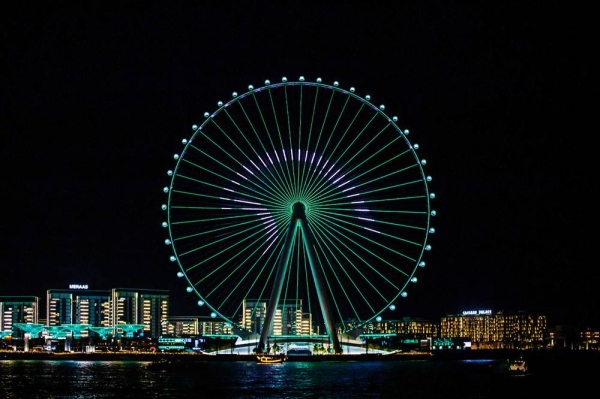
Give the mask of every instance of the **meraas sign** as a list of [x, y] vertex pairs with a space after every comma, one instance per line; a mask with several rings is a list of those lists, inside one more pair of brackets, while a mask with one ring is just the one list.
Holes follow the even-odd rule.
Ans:
[[69, 284], [69, 289], [88, 289], [88, 285], [86, 284]]

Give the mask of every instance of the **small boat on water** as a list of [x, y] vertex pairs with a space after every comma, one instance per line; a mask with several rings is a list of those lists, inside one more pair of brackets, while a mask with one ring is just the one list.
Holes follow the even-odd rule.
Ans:
[[520, 358], [516, 359], [514, 359], [509, 362], [509, 371], [514, 372], [525, 373], [527, 370], [527, 365], [524, 359]]
[[257, 358], [257, 363], [264, 364], [273, 364], [282, 363], [286, 361], [288, 357], [284, 354], [274, 354], [262, 353], [264, 354], [259, 354], [255, 357]]

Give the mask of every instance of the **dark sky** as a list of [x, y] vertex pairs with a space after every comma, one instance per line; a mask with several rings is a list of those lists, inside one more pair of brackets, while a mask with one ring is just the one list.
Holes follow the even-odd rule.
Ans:
[[376, 2], [364, 7], [323, 5], [282, 6], [259, 1], [248, 7], [218, 2], [191, 2], [195, 6], [160, 6], [74, 7], [68, 1], [9, 10], [2, 16], [2, 138], [0, 142], [3, 220], [0, 248], [0, 295], [44, 295], [48, 288], [67, 288], [69, 283], [89, 284], [94, 290], [121, 287], [170, 289], [173, 314], [192, 314], [197, 308], [168, 258], [161, 206], [174, 154], [181, 149], [181, 141], [217, 102], [252, 84], [302, 76], [367, 90], [397, 114], [420, 145], [434, 179], [429, 188], [436, 193], [433, 251], [415, 289], [402, 305], [402, 316], [435, 318], [469, 309], [540, 311], [549, 316], [549, 324], [576, 323], [600, 326], [600, 309], [597, 286], [600, 275], [595, 248], [597, 174], [593, 77], [599, 68], [590, 55], [595, 52], [589, 11], [561, 2], [534, 2], [526, 7], [499, 2]]

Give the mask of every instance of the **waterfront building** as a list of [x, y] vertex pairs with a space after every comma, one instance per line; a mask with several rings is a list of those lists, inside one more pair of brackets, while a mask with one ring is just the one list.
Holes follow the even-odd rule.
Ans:
[[166, 334], [174, 336], [195, 335], [199, 334], [199, 316], [169, 316], [167, 322], [167, 329]]
[[596, 328], [586, 327], [588, 328], [580, 329], [579, 332], [577, 342], [576, 349], [585, 350], [600, 350], [600, 329]]
[[[169, 315], [169, 296], [167, 290], [135, 289], [116, 288], [104, 290], [90, 290], [88, 285], [71, 284], [68, 289], [51, 289], [47, 291], [46, 312], [47, 326], [52, 327], [73, 324], [88, 325], [94, 328], [101, 328], [105, 329], [116, 328], [118, 333], [123, 333], [123, 325], [138, 325], [143, 324], [143, 335], [150, 337], [157, 337], [167, 332], [166, 322]], [[87, 331], [83, 330], [83, 335], [87, 336]]]
[[549, 349], [564, 350], [600, 350], [600, 328], [596, 327], [581, 327], [566, 324], [568, 325], [558, 325], [547, 329], [544, 339], [545, 348]]
[[451, 339], [455, 338], [468, 339], [473, 349], [532, 349], [542, 347], [547, 320], [545, 315], [537, 314], [524, 311], [513, 312], [501, 311], [494, 313], [490, 310], [474, 310], [472, 311], [464, 311], [460, 314], [447, 315], [441, 319], [440, 338], [446, 338]]
[[[309, 313], [303, 313], [302, 308], [303, 300], [288, 301], [282, 300], [278, 305], [273, 318], [273, 327], [272, 334], [276, 336], [287, 335], [311, 335], [315, 333], [312, 324], [312, 315]], [[242, 316], [240, 325], [253, 333], [260, 334], [266, 313], [266, 301], [254, 300], [244, 300], [242, 304]]]
[[300, 335], [310, 335], [317, 334], [317, 333], [314, 328], [313, 330], [313, 325], [312, 314], [310, 313], [302, 313], [302, 316], [300, 330]]
[[[430, 350], [432, 345], [432, 340], [439, 336], [439, 324], [422, 318], [416, 318], [404, 317], [404, 318], [392, 320], [377, 320], [367, 323], [364, 327], [360, 329], [360, 336], [363, 341], [369, 341], [382, 347], [391, 347], [403, 350]], [[345, 325], [352, 327], [359, 323], [355, 320], [348, 320]]]
[[301, 299], [297, 301], [284, 301], [280, 302], [275, 314], [273, 321], [273, 335], [300, 335], [302, 332], [302, 321], [303, 317], [302, 308], [302, 301]]
[[110, 317], [112, 325], [116, 327], [123, 324], [144, 324], [143, 335], [149, 337], [158, 337], [168, 333], [169, 302], [169, 295], [167, 290], [140, 289], [118, 288], [111, 289], [110, 308]]
[[253, 333], [260, 334], [266, 313], [266, 302], [257, 300], [244, 300], [242, 303], [242, 312], [241, 327]]
[[374, 322], [369, 325], [369, 332], [377, 334], [393, 334], [405, 336], [410, 336], [421, 339], [429, 339], [439, 337], [439, 323], [420, 318], [416, 318], [404, 317], [404, 318], [393, 320], [383, 320]]
[[14, 325], [18, 323], [29, 324], [38, 324], [39, 304], [39, 297], [33, 296], [0, 296], [0, 332], [6, 332], [11, 331], [14, 333], [14, 337], [22, 336], [23, 332], [14, 328]]
[[[46, 325], [50, 327], [68, 324], [79, 324], [88, 325], [92, 327], [108, 327], [112, 325], [112, 321], [110, 318], [110, 308], [111, 290], [91, 290], [83, 288], [74, 289], [51, 289], [47, 290], [46, 304]], [[83, 331], [83, 335], [87, 336], [87, 331]]]

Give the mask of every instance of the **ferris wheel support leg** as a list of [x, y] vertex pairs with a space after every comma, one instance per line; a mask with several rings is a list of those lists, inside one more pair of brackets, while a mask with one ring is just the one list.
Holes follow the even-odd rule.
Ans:
[[327, 291], [324, 282], [322, 271], [318, 262], [316, 262], [313, 249], [314, 242], [311, 230], [304, 215], [300, 220], [302, 231], [304, 244], [307, 252], [310, 266], [315, 284], [318, 297], [325, 324], [333, 346], [334, 354], [342, 354], [342, 349], [332, 315], [327, 295]]
[[266, 312], [265, 319], [257, 349], [257, 353], [263, 352], [267, 344], [269, 336], [272, 334], [273, 326], [273, 320], [277, 309], [278, 303], [282, 290], [292, 250], [292, 245], [296, 235], [297, 219], [292, 216], [284, 245], [282, 248], [283, 253], [279, 260], [276, 274]]

